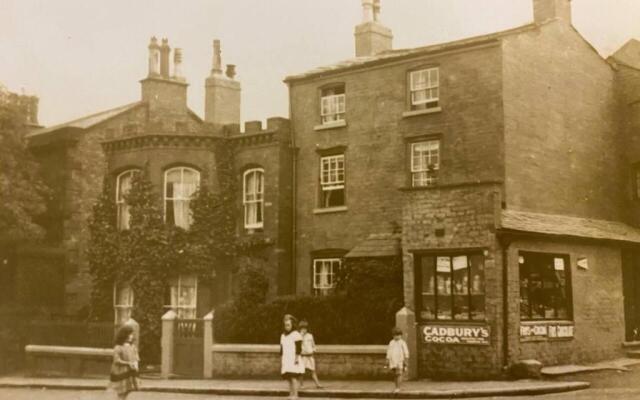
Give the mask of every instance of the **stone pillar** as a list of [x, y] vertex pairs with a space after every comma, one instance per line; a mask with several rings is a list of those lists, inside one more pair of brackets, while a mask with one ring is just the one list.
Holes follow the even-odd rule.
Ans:
[[177, 315], [172, 309], [163, 315], [162, 320], [161, 352], [161, 376], [163, 379], [167, 379], [173, 374], [174, 352], [174, 325]]
[[213, 361], [212, 346], [214, 343], [213, 326], [214, 328], [214, 311], [212, 311], [203, 318], [204, 327], [203, 340], [204, 340], [203, 347], [204, 354], [203, 357], [203, 369], [204, 367], [203, 376], [206, 379], [211, 379], [213, 376], [212, 371], [213, 365]]
[[410, 356], [408, 368], [408, 378], [411, 380], [417, 379], [418, 375], [417, 371], [418, 367], [418, 347], [416, 327], [415, 313], [406, 307], [404, 307], [396, 313], [396, 326], [401, 329], [404, 333]]

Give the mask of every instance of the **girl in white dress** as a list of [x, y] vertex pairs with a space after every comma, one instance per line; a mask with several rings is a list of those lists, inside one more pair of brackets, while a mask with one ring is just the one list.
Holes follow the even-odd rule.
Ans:
[[289, 385], [290, 399], [298, 399], [299, 378], [305, 373], [305, 368], [300, 356], [302, 347], [302, 337], [298, 331], [294, 329], [296, 321], [292, 315], [286, 314], [283, 319], [283, 323], [284, 331], [281, 336], [280, 341], [281, 365], [281, 376], [288, 381]]

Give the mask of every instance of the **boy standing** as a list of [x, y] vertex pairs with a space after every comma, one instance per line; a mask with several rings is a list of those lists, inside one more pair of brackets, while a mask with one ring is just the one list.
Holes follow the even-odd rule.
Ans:
[[402, 380], [402, 376], [405, 371], [406, 370], [409, 358], [409, 353], [407, 345], [403, 338], [403, 331], [395, 326], [392, 331], [393, 338], [389, 343], [387, 351], [387, 357], [388, 367], [393, 373], [395, 386], [394, 393], [398, 393], [400, 391], [400, 387]]

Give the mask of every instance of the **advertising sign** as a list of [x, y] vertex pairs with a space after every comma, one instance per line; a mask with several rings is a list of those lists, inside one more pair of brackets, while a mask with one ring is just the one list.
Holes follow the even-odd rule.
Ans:
[[472, 345], [490, 345], [490, 327], [481, 325], [477, 326], [447, 325], [439, 324], [437, 325], [428, 325], [422, 327], [423, 343], [434, 344]]
[[570, 324], [544, 323], [529, 323], [527, 324], [521, 324], [520, 329], [520, 340], [524, 342], [529, 341], [565, 340], [566, 339], [570, 339], [574, 337], [574, 326]]

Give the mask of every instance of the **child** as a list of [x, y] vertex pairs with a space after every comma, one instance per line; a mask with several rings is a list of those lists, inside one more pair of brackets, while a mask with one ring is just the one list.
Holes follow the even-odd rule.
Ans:
[[289, 382], [290, 399], [298, 399], [298, 379], [305, 373], [305, 368], [300, 358], [302, 346], [302, 337], [298, 331], [294, 330], [296, 320], [292, 315], [286, 314], [283, 319], [283, 323], [284, 331], [281, 336], [280, 341], [281, 365], [281, 376]]
[[118, 330], [116, 337], [110, 379], [112, 383], [112, 387], [117, 393], [118, 399], [123, 400], [127, 398], [128, 394], [132, 391], [138, 390], [138, 367], [139, 359], [136, 347], [133, 343], [134, 339], [133, 327], [125, 325]]
[[[309, 371], [317, 388], [322, 388], [319, 381], [316, 371], [314, 354], [316, 349], [314, 338], [312, 334], [308, 330], [308, 322], [305, 320], [301, 320], [298, 326], [299, 327], [299, 331], [302, 337], [302, 343], [301, 356], [302, 362], [305, 368], [305, 373]], [[304, 375], [301, 376], [301, 388], [303, 385], [304, 379]]]
[[399, 392], [403, 374], [407, 367], [409, 357], [409, 353], [407, 345], [403, 338], [403, 331], [395, 326], [392, 331], [393, 338], [388, 345], [387, 356], [388, 367], [394, 374], [394, 379], [395, 385], [394, 394]]

